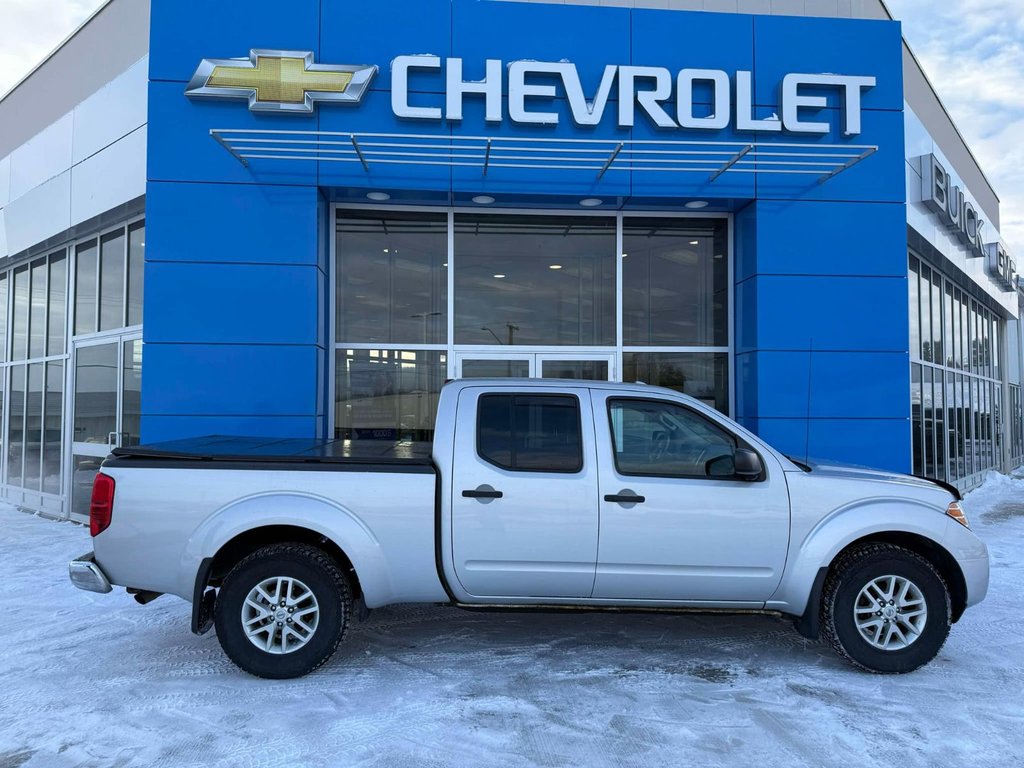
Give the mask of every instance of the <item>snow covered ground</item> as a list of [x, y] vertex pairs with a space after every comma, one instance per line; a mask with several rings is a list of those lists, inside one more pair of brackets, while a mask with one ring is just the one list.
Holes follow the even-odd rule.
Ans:
[[993, 568], [989, 599], [968, 612], [933, 665], [903, 677], [876, 677], [851, 670], [822, 645], [800, 639], [788, 623], [772, 619], [612, 615], [476, 614], [440, 607], [401, 607], [378, 611], [354, 630], [331, 663], [314, 675], [297, 681], [263, 682], [240, 673], [222, 654], [213, 633], [199, 639], [189, 633], [188, 605], [170, 597], [141, 608], [121, 591], [105, 596], [79, 592], [66, 579], [66, 560], [91, 549], [87, 529], [0, 508], [0, 555], [4, 583], [0, 603], [0, 768], [83, 766], [443, 766], [531, 765], [872, 766], [1024, 766], [1024, 480], [995, 475], [965, 503], [973, 525], [992, 548]]

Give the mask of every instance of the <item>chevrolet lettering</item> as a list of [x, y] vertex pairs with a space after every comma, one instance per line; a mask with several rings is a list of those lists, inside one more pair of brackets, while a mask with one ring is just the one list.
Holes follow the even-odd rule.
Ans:
[[[464, 60], [433, 55], [403, 55], [392, 60], [392, 111], [399, 119], [460, 122], [463, 118], [466, 98], [483, 98], [487, 123], [502, 123], [506, 116], [516, 124], [557, 126], [561, 116], [551, 108], [554, 99], [566, 98], [573, 121], [581, 127], [602, 124], [614, 94], [618, 128], [633, 128], [639, 114], [661, 129], [716, 131], [732, 128], [741, 132], [781, 132], [825, 135], [833, 128], [820, 111], [831, 105], [827, 92], [841, 109], [841, 131], [846, 138], [861, 134], [861, 94], [876, 85], [876, 77], [850, 75], [789, 73], [779, 85], [778, 107], [765, 116], [756, 116], [752, 71], [685, 68], [675, 72], [663, 67], [607, 65], [595, 92], [586, 93], [576, 65], [566, 61], [554, 62], [485, 60], [482, 79], [466, 79]], [[246, 59], [203, 59], [185, 93], [192, 98], [247, 99], [251, 110], [313, 114], [316, 102], [359, 104], [378, 69], [372, 65], [327, 65], [314, 63], [312, 52], [253, 49]], [[440, 78], [445, 92], [434, 105], [412, 106], [409, 81], [411, 76]]]

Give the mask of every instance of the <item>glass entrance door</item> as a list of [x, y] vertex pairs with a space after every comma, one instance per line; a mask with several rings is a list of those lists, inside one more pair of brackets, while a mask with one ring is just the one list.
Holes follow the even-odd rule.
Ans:
[[72, 405], [71, 482], [71, 515], [81, 518], [88, 516], [92, 482], [104, 458], [116, 447], [139, 444], [140, 438], [142, 349], [141, 335], [131, 334], [75, 343], [74, 352], [74, 376]]
[[460, 352], [455, 355], [455, 378], [535, 378], [610, 381], [615, 377], [615, 353], [577, 353], [473, 352]]

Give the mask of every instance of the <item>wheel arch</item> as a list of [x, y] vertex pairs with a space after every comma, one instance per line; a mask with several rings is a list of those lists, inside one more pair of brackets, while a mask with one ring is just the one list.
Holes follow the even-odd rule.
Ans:
[[895, 530], [874, 533], [863, 537], [844, 547], [829, 564], [830, 569], [842, 555], [854, 547], [872, 543], [883, 543], [895, 545], [916, 553], [931, 563], [943, 578], [950, 592], [952, 619], [954, 623], [960, 619], [967, 607], [967, 586], [963, 572], [953, 555], [943, 546], [929, 537], [916, 533]]
[[[239, 500], [211, 515], [193, 532], [183, 554], [182, 573], [186, 581], [181, 586], [181, 594], [194, 597], [205, 593], [207, 584], [215, 584], [240, 560], [263, 546], [288, 541], [316, 546], [332, 557], [349, 576], [357, 595], [373, 605], [385, 604], [390, 600], [392, 589], [388, 571], [379, 542], [361, 519], [349, 510], [331, 501], [310, 495], [294, 493], [259, 495]], [[200, 585], [205, 573], [206, 584]]]
[[963, 572], [953, 555], [936, 541], [923, 534], [897, 530], [884, 530], [870, 533], [847, 543], [824, 565], [818, 569], [803, 613], [795, 619], [795, 625], [800, 634], [811, 639], [818, 639], [821, 625], [821, 602], [824, 583], [828, 574], [841, 559], [852, 549], [874, 543], [889, 544], [906, 549], [919, 555], [933, 565], [942, 577], [950, 592], [951, 618], [954, 623], [960, 619], [967, 607], [967, 585]]
[[232, 568], [243, 559], [254, 552], [272, 544], [291, 542], [311, 545], [327, 553], [342, 569], [349, 578], [353, 591], [353, 597], [357, 598], [362, 595], [362, 589], [359, 579], [359, 575], [348, 555], [334, 540], [319, 532], [299, 525], [289, 524], [274, 524], [249, 529], [237, 535], [223, 544], [211, 558], [206, 586], [219, 587], [223, 579]]

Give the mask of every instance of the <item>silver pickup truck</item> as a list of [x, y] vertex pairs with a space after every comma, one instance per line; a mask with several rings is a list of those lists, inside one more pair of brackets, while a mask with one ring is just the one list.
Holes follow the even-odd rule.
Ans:
[[954, 621], [986, 595], [989, 573], [988, 549], [970, 530], [957, 490], [939, 482], [855, 468], [804, 465], [789, 459], [719, 412], [674, 391], [640, 385], [505, 379], [453, 381], [441, 393], [433, 444], [210, 438], [114, 451], [95, 480], [90, 519], [95, 551], [70, 563], [71, 581], [80, 588], [104, 593], [121, 584], [144, 604], [166, 592], [192, 602], [192, 630], [200, 635], [214, 626], [224, 651], [243, 670], [266, 678], [303, 676], [326, 662], [340, 644], [353, 617], [389, 603], [444, 602], [475, 609], [570, 608], [652, 611], [755, 612], [792, 617], [803, 636], [825, 639], [843, 657], [864, 670], [893, 674], [912, 671], [936, 657]]

